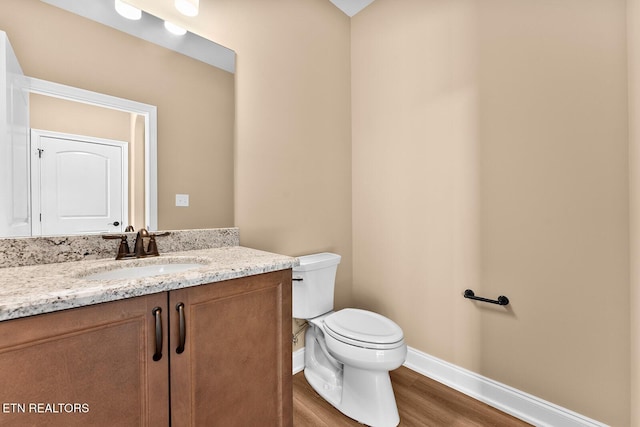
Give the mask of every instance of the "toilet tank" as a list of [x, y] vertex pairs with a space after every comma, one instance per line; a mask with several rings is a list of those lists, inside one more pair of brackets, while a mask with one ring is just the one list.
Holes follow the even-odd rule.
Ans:
[[333, 310], [334, 298], [334, 291], [336, 272], [342, 256], [331, 253], [319, 253], [298, 257], [300, 265], [293, 268], [292, 296], [293, 302], [293, 318], [310, 319]]

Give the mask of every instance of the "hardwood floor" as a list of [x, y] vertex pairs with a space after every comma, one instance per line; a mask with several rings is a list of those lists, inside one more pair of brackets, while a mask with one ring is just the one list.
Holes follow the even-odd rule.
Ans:
[[[483, 427], [487, 426], [506, 427], [531, 426], [526, 423], [439, 383], [414, 372], [407, 368], [402, 367], [390, 373], [400, 416], [400, 427], [445, 427], [452, 426], [461, 427], [472, 426]], [[357, 422], [345, 416], [319, 396], [306, 381], [301, 371], [293, 377], [294, 398], [294, 427], [326, 427], [363, 426]]]

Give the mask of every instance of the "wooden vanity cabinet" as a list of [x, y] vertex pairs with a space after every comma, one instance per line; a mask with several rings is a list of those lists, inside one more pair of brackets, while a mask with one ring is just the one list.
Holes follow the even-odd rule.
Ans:
[[184, 304], [186, 340], [183, 353], [176, 353], [180, 340], [179, 316], [172, 317], [170, 326], [171, 412], [172, 426], [256, 426], [283, 427], [292, 425], [292, 410], [291, 299], [291, 270], [287, 270], [169, 292], [169, 307], [177, 313], [176, 306]]
[[[258, 425], [292, 427], [292, 393], [290, 328], [291, 308], [291, 269], [253, 276], [19, 319], [0, 322], [0, 426], [71, 426], [241, 426]], [[162, 357], [153, 361], [156, 350], [156, 319], [162, 327]], [[153, 313], [156, 308], [162, 309], [157, 320]]]
[[151, 360], [155, 343], [153, 314], [153, 307], [166, 306], [166, 294], [151, 295], [12, 320], [0, 322], [0, 425], [5, 426], [157, 426], [168, 425], [168, 400], [167, 373], [169, 368], [167, 356], [156, 362]]

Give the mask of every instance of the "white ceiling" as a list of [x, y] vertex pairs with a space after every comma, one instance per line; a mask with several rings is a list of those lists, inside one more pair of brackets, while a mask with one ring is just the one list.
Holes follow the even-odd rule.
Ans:
[[333, 4], [339, 8], [346, 14], [351, 17], [358, 13], [367, 6], [375, 0], [330, 0]]

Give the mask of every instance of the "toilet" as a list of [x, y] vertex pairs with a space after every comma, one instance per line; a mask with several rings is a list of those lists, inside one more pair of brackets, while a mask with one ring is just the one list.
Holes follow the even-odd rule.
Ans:
[[390, 319], [374, 312], [351, 308], [333, 311], [335, 275], [342, 256], [331, 253], [319, 253], [298, 257], [300, 265], [293, 268], [293, 317], [307, 320], [309, 325], [305, 335], [305, 378], [318, 394], [347, 416], [363, 424], [373, 427], [396, 427], [399, 423], [399, 415], [388, 371], [399, 368], [406, 359], [407, 351], [402, 329]]

